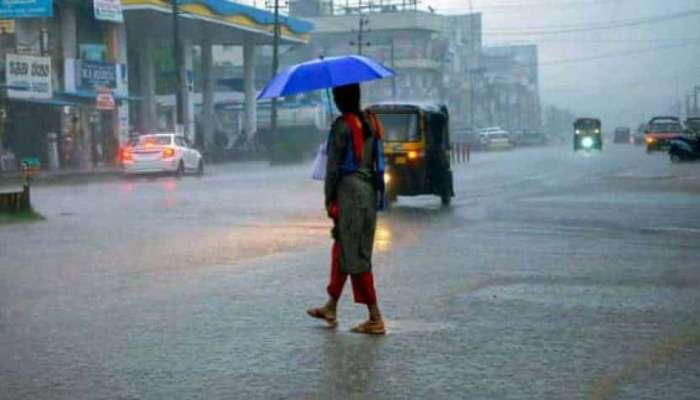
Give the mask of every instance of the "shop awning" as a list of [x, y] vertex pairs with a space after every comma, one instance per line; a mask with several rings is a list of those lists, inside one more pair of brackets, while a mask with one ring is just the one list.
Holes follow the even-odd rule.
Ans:
[[29, 98], [25, 99], [15, 98], [10, 99], [10, 101], [23, 102], [43, 105], [64, 106], [75, 106], [79, 104], [79, 103], [65, 99], [58, 98], [44, 99]]
[[[57, 92], [55, 93], [57, 97], [84, 103], [95, 103], [97, 96], [98, 92], [87, 90], [80, 90], [73, 92]], [[118, 95], [120, 94], [113, 93], [114, 99], [117, 101], [139, 101], [141, 97]]]
[[[228, 45], [240, 45], [247, 43], [260, 45], [271, 44], [273, 34], [274, 14], [270, 11], [228, 0], [179, 0], [182, 23], [183, 36], [198, 40], [205, 36], [214, 43]], [[127, 28], [140, 27], [134, 35], [141, 37], [145, 35], [153, 36], [161, 35], [164, 39], [171, 38], [172, 28], [168, 27], [171, 22], [172, 4], [170, 0], [122, 0]], [[314, 26], [311, 22], [297, 18], [279, 14], [279, 20], [282, 44], [307, 43]]]

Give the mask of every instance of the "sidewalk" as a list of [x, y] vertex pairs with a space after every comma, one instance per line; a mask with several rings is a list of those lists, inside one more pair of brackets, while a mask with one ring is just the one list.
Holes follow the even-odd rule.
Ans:
[[[103, 166], [99, 167], [94, 167], [83, 169], [64, 169], [53, 171], [43, 170], [32, 176], [32, 184], [71, 183], [91, 182], [115, 178], [121, 176], [121, 168], [118, 166]], [[20, 171], [14, 172], [0, 172], [0, 187], [21, 185], [24, 181], [24, 174]]]

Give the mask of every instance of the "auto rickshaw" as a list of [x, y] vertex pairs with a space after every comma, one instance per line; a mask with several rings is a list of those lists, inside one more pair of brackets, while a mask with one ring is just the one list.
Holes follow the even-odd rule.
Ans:
[[574, 151], [582, 150], [591, 150], [593, 149], [602, 150], [603, 142], [601, 123], [600, 119], [590, 118], [578, 118], [573, 125], [574, 129], [573, 144]]
[[396, 201], [398, 196], [436, 195], [440, 197], [443, 205], [448, 207], [454, 194], [452, 173], [450, 163], [449, 113], [447, 107], [443, 105], [396, 102], [389, 102], [370, 106], [370, 110], [377, 114], [384, 128], [384, 146], [386, 165], [385, 179], [387, 188], [388, 204]]

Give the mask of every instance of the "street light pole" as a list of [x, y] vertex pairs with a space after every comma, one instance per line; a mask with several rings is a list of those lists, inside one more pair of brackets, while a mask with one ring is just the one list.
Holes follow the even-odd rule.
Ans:
[[[272, 77], [277, 75], [279, 67], [279, 53], [280, 35], [279, 12], [279, 0], [275, 0], [274, 3], [273, 51], [272, 70]], [[277, 134], [278, 122], [277, 98], [272, 98], [271, 107], [271, 119], [270, 148], [271, 151], [274, 146], [275, 138]]]
[[353, 41], [349, 42], [351, 46], [357, 45], [357, 55], [363, 55], [363, 47], [372, 45], [368, 42], [365, 42], [364, 37], [366, 33], [370, 31], [368, 27], [370, 23], [369, 19], [360, 14], [359, 27], [357, 34], [357, 42]]
[[[391, 64], [392, 70], [396, 71], [395, 62], [395, 40], [392, 34], [390, 45], [390, 50]], [[392, 78], [392, 99], [396, 101], [397, 93], [396, 78], [395, 74]]]
[[184, 133], [184, 103], [182, 93], [184, 86], [183, 78], [185, 79], [182, 69], [183, 64], [182, 59], [182, 54], [180, 41], [179, 20], [179, 0], [171, 0], [173, 24], [173, 54], [175, 66], [176, 82], [176, 91], [175, 95], [176, 99], [176, 132], [180, 133]]
[[476, 64], [472, 60], [476, 60], [476, 48], [475, 50], [476, 39], [474, 21], [475, 16], [473, 10], [473, 5], [472, 0], [469, 0], [469, 8], [470, 12], [469, 17], [469, 25], [470, 31], [469, 35], [470, 45], [470, 52], [471, 62], [467, 65], [469, 86], [469, 128], [470, 132], [473, 132], [475, 127], [475, 107], [474, 103], [475, 99], [475, 81], [474, 76]]

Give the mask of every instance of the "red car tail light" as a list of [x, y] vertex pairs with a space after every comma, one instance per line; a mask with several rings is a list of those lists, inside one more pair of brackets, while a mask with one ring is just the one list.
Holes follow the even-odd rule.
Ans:
[[122, 162], [127, 161], [133, 161], [133, 149], [129, 147], [126, 147], [122, 149], [121, 154], [121, 160]]

